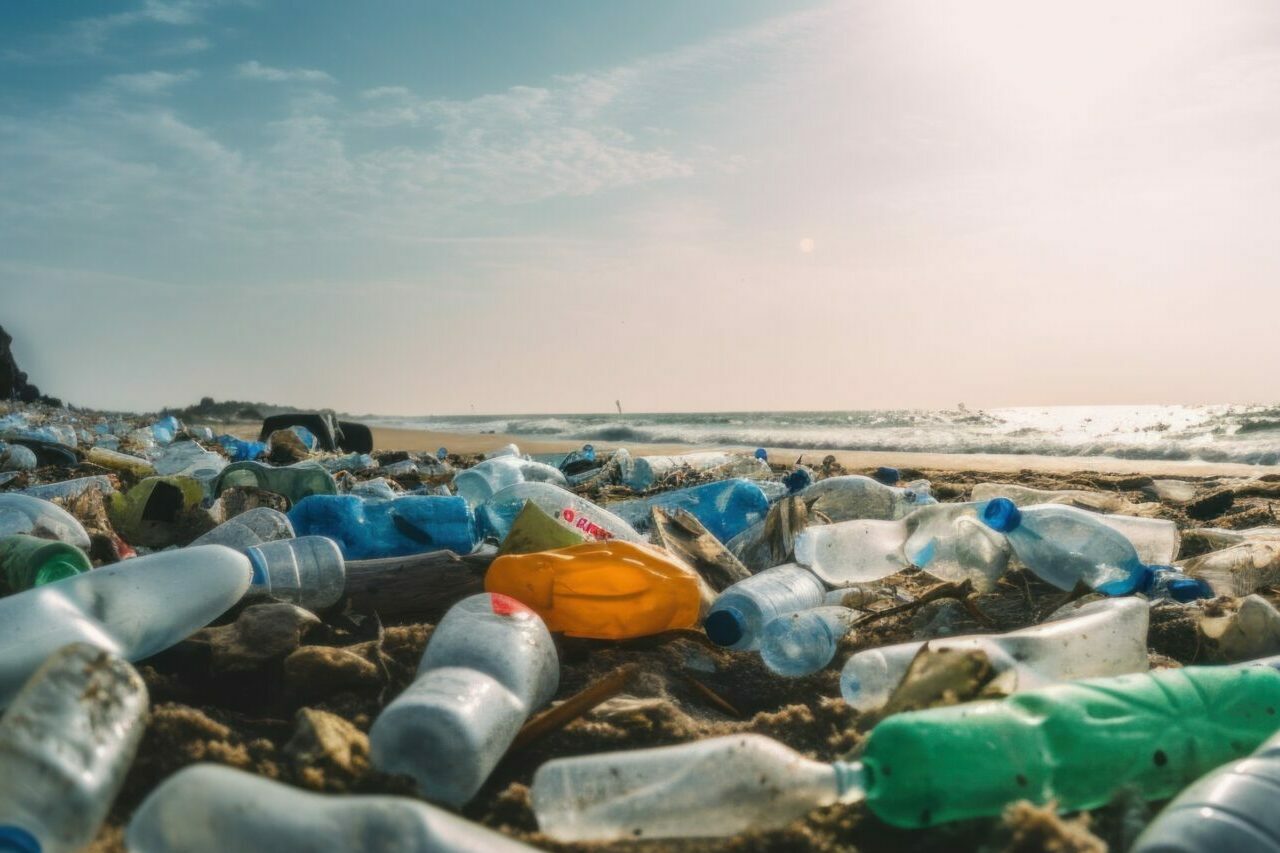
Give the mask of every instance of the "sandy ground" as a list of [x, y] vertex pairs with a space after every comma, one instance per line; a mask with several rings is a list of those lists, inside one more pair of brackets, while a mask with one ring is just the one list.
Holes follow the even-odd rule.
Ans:
[[[769, 447], [771, 461], [797, 461], [817, 466], [826, 455], [834, 455], [839, 463], [848, 469], [864, 469], [887, 465], [900, 468], [957, 471], [1013, 472], [1031, 470], [1048, 473], [1066, 473], [1084, 471], [1104, 473], [1139, 473], [1155, 476], [1213, 476], [1218, 475], [1251, 476], [1280, 472], [1280, 466], [1257, 466], [1244, 464], [1121, 459], [1106, 457], [1066, 457], [1029, 455], [957, 454], [803, 449]], [[375, 448], [431, 452], [442, 445], [455, 453], [483, 453], [514, 442], [526, 453], [567, 452], [581, 447], [580, 441], [542, 440], [506, 434], [467, 434], [374, 427]], [[717, 449], [754, 450], [737, 446], [714, 447], [681, 445], [628, 443], [631, 452], [655, 455]], [[605, 442], [594, 442], [600, 449], [610, 449], [625, 445]]]

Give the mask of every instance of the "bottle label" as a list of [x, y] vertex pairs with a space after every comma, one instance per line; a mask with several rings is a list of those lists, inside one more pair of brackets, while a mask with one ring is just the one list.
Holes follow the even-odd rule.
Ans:
[[578, 514], [573, 508], [565, 508], [560, 513], [560, 518], [573, 527], [584, 532], [587, 536], [599, 540], [604, 541], [614, 538], [613, 534], [593, 522], [585, 516]]

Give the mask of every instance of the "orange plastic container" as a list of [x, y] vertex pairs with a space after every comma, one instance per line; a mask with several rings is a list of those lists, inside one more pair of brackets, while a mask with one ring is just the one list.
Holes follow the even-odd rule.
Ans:
[[485, 590], [513, 597], [538, 613], [551, 631], [571, 636], [604, 639], [624, 639], [656, 634], [670, 629], [695, 627], [699, 622], [701, 606], [701, 581], [695, 572], [658, 549], [616, 540], [581, 544], [560, 549], [499, 557], [490, 565], [485, 578]]

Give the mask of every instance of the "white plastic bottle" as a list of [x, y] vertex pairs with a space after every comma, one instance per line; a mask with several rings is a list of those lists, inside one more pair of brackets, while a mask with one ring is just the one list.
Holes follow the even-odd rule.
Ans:
[[761, 735], [740, 733], [671, 746], [557, 759], [542, 765], [535, 774], [531, 792], [533, 809], [543, 833], [562, 842], [662, 839], [676, 837], [716, 837], [783, 826], [817, 807], [862, 799], [862, 774], [853, 764], [813, 762], [783, 744]]
[[124, 843], [131, 853], [366, 853], [517, 853], [534, 849], [437, 807], [407, 797], [325, 795], [303, 791], [256, 775], [215, 764], [195, 764], [175, 773], [153, 790], [131, 818]]
[[846, 475], [820, 480], [799, 493], [806, 503], [833, 521], [860, 519], [892, 520], [902, 518], [923, 503], [920, 498], [927, 497], [927, 481], [919, 481], [910, 488], [887, 486], [871, 478], [859, 475]]
[[101, 825], [133, 760], [144, 730], [148, 699], [144, 683], [128, 662], [87, 644], [71, 644], [56, 651], [25, 684], [0, 722], [0, 850], [22, 853], [70, 853], [90, 843]]
[[18, 534], [26, 534], [46, 538], [54, 538], [83, 549], [90, 548], [90, 538], [82, 524], [64, 509], [46, 500], [21, 494], [0, 494], [0, 537]]
[[295, 532], [290, 521], [284, 513], [269, 507], [256, 507], [231, 518], [194, 540], [192, 546], [217, 544], [240, 549], [275, 541], [295, 538]]
[[345, 565], [341, 550], [334, 540], [321, 536], [305, 536], [298, 538], [265, 543], [244, 550], [252, 565], [254, 573], [250, 592], [257, 592], [313, 610], [320, 610], [336, 603], [345, 592]]
[[373, 764], [382, 771], [412, 775], [424, 797], [458, 807], [472, 798], [498, 763], [530, 713], [550, 701], [559, 684], [559, 662], [551, 636], [540, 617], [520, 602], [501, 594], [485, 593], [465, 598], [448, 611], [431, 636], [419, 666], [417, 679], [378, 716], [369, 732]]
[[532, 502], [563, 526], [576, 532], [590, 540], [620, 539], [641, 544], [647, 540], [626, 522], [611, 512], [582, 497], [550, 483], [523, 482], [502, 489], [489, 498], [476, 512], [476, 519], [482, 533], [489, 535], [500, 541], [507, 535], [513, 522], [527, 502]]
[[226, 547], [213, 545], [167, 551], [106, 566], [0, 599], [0, 707], [6, 706], [29, 676], [57, 649], [72, 642], [84, 642], [131, 660], [142, 660], [175, 644], [206, 625], [240, 600], [248, 589], [253, 572], [248, 558]]
[[711, 640], [719, 645], [735, 650], [758, 649], [763, 630], [770, 621], [781, 615], [822, 605], [827, 594], [826, 586], [809, 570], [794, 564], [784, 564], [753, 575], [726, 588], [715, 601], [704, 621], [704, 629]]
[[[931, 650], [981, 650], [1002, 678], [1001, 687], [1010, 692], [1030, 689], [1058, 681], [1141, 672], [1148, 668], [1147, 639], [1150, 606], [1142, 598], [1105, 598], [1079, 606], [1068, 616], [1004, 634], [973, 635], [927, 641]], [[869, 649], [853, 654], [841, 672], [841, 693], [847, 703], [863, 712], [880, 707], [898, 686], [925, 640]]]
[[696, 471], [708, 470], [733, 463], [738, 458], [735, 454], [719, 451], [707, 451], [674, 456], [651, 456], [635, 457], [629, 460], [629, 466], [624, 475], [624, 484], [638, 492], [648, 488], [668, 473], [680, 467], [688, 467]]

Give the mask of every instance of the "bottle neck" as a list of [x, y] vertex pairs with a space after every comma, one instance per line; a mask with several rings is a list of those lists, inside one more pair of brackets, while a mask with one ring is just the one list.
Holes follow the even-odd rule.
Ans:
[[25, 829], [19, 826], [0, 824], [0, 853], [41, 853], [42, 849], [41, 845], [37, 838]]
[[831, 765], [835, 773], [836, 790], [839, 803], [847, 804], [861, 801], [866, 797], [867, 775], [862, 762], [856, 761], [851, 762], [837, 761]]

